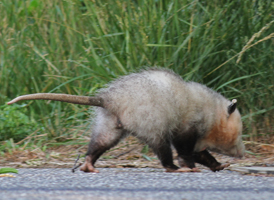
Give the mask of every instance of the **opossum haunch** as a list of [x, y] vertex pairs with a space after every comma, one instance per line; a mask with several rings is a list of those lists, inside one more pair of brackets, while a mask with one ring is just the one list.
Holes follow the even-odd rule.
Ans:
[[[129, 135], [135, 136], [150, 146], [158, 157], [166, 171], [171, 172], [200, 171], [195, 167], [195, 163], [199, 163], [208, 167], [213, 171], [218, 171], [223, 169], [230, 164], [220, 164], [207, 150], [214, 150], [227, 155], [241, 158], [244, 154], [244, 146], [241, 139], [242, 131], [242, 126], [241, 117], [236, 107], [237, 100], [230, 101], [223, 97], [223, 96], [201, 84], [193, 82], [186, 82], [177, 75], [171, 71], [162, 69], [151, 69], [138, 73], [133, 73], [122, 77], [110, 83], [106, 88], [99, 90], [95, 97], [78, 96], [62, 94], [56, 94], [42, 93], [26, 95], [18, 97], [8, 103], [10, 104], [23, 100], [41, 99], [62, 101], [72, 103], [87, 105], [96, 106], [94, 122], [91, 139], [86, 156], [85, 163], [81, 166], [81, 170], [87, 172], [99, 172], [94, 167], [96, 160], [106, 151], [117, 144], [121, 139]], [[185, 168], [179, 168], [173, 162], [171, 146], [174, 146], [178, 154], [180, 166]]]

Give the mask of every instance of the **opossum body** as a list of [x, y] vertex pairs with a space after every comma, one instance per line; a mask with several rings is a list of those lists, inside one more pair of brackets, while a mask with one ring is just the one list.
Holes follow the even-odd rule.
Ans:
[[[87, 172], [98, 172], [94, 167], [96, 160], [106, 151], [117, 144], [121, 139], [129, 135], [135, 136], [150, 146], [158, 157], [162, 165], [169, 172], [200, 171], [195, 167], [195, 163], [199, 163], [208, 167], [213, 171], [222, 170], [230, 164], [220, 164], [207, 150], [215, 150], [221, 153], [241, 158], [244, 154], [244, 146], [241, 139], [242, 129], [242, 124], [240, 115], [236, 107], [236, 100], [230, 101], [225, 98], [221, 95], [203, 85], [193, 82], [186, 82], [177, 75], [171, 71], [162, 69], [151, 69], [138, 73], [134, 73], [124, 76], [109, 84], [107, 88], [99, 90], [95, 97], [76, 96], [72, 95], [42, 93], [20, 96], [8, 103], [11, 104], [21, 100], [40, 99], [54, 100], [80, 104], [96, 106], [94, 122], [91, 139], [86, 156], [85, 163], [81, 166], [81, 170]], [[174, 146], [178, 154], [180, 166], [188, 168], [179, 168], [173, 162], [171, 146]]]

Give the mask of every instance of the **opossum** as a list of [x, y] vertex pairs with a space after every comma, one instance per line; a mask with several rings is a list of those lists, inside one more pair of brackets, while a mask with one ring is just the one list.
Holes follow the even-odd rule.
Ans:
[[[106, 151], [113, 147], [123, 138], [129, 135], [133, 135], [150, 146], [167, 172], [179, 172], [200, 171], [195, 167], [195, 163], [199, 163], [208, 167], [213, 171], [219, 171], [229, 166], [229, 163], [221, 164], [212, 156], [208, 150], [214, 150], [227, 155], [235, 157], [243, 157], [245, 149], [241, 136], [242, 134], [242, 123], [240, 114], [236, 107], [237, 100], [229, 101], [220, 94], [201, 84], [194, 82], [186, 82], [181, 77], [170, 70], [158, 68], [152, 68], [120, 77], [116, 80], [108, 84], [106, 88], [99, 89], [95, 96], [81, 96], [62, 94], [43, 93], [31, 94], [18, 97], [7, 103], [10, 104], [23, 100], [31, 100], [38, 99], [53, 100], [85, 105], [95, 106], [95, 117], [93, 120], [92, 136], [89, 144], [84, 163], [80, 169], [85, 172], [99, 172], [94, 166], [97, 159]], [[174, 147], [178, 154], [180, 168], [173, 163], [172, 146]]]

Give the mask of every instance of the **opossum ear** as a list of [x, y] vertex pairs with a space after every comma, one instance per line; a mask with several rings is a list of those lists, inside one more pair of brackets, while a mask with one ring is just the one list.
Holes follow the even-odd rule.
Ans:
[[232, 102], [228, 107], [228, 113], [229, 115], [233, 113], [235, 111], [237, 103], [237, 100], [235, 99], [233, 99]]

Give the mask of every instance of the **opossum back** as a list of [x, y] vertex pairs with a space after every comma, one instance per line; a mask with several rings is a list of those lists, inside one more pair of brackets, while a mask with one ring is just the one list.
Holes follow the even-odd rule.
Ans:
[[149, 70], [138, 73], [134, 73], [123, 77], [113, 82], [106, 88], [99, 91], [99, 95], [104, 99], [106, 108], [119, 117], [125, 127], [131, 131], [138, 132], [137, 134], [145, 134], [153, 132], [156, 134], [160, 134], [168, 131], [174, 128], [179, 121], [179, 116], [178, 103], [176, 98], [177, 92], [185, 90], [185, 82], [172, 72], [164, 70]]

